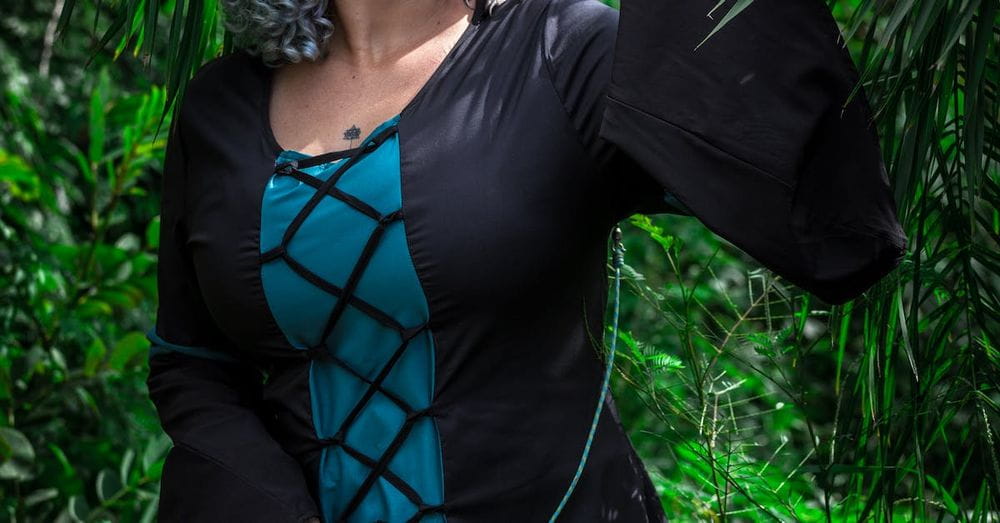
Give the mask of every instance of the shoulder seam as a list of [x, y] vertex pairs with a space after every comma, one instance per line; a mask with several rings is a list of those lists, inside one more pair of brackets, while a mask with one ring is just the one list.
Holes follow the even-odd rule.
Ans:
[[[543, 21], [543, 25], [540, 38], [539, 49], [542, 55], [542, 60], [545, 67], [547, 82], [551, 87], [555, 96], [558, 101], [567, 122], [574, 131], [574, 135], [577, 143], [582, 151], [590, 160], [591, 165], [597, 169], [598, 164], [598, 160], [591, 154], [583, 140], [581, 130], [576, 125], [566, 105], [566, 102], [555, 83], [555, 76], [553, 66], [546, 50], [546, 44], [548, 37], [548, 24]], [[541, 14], [543, 18], [547, 16], [553, 4], [560, 0], [549, 0]]]

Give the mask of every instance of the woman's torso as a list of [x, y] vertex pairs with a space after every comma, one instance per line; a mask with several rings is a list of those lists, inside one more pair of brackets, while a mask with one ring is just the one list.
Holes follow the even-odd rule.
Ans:
[[[296, 227], [292, 225], [319, 188], [350, 158], [301, 169], [298, 177], [274, 172], [277, 165], [309, 156], [283, 150], [269, 130], [267, 106], [270, 70], [241, 52], [207, 64], [188, 89], [182, 121], [188, 154], [187, 243], [208, 308], [224, 333], [270, 372], [264, 393], [274, 436], [301, 462], [328, 521], [336, 521], [345, 505], [353, 503], [350, 521], [362, 521], [381, 510], [390, 521], [415, 506], [413, 498], [441, 497], [447, 521], [489, 522], [548, 518], [576, 471], [598, 395], [602, 371], [599, 355], [606, 298], [606, 238], [613, 223], [629, 213], [617, 203], [615, 179], [598, 170], [585, 133], [597, 132], [588, 121], [576, 121], [565, 112], [565, 96], [600, 97], [600, 89], [560, 85], [574, 73], [553, 74], [561, 24], [599, 23], [594, 44], [608, 46], [616, 14], [593, 0], [507, 0], [486, 22], [470, 27], [411, 103], [373, 132], [381, 140], [333, 183], [357, 202], [322, 194]], [[566, 521], [661, 521], [662, 508], [620, 424], [609, 396], [583, 475], [561, 517]], [[356, 425], [347, 431], [350, 450], [328, 440], [349, 416]], [[326, 345], [340, 362], [301, 357], [309, 346]], [[591, 86], [611, 72], [599, 63], [575, 81]], [[402, 430], [406, 416], [397, 399], [429, 413]], [[363, 256], [381, 215], [384, 230]], [[336, 293], [350, 287], [352, 297], [340, 307]], [[366, 258], [353, 285], [351, 275], [360, 258]], [[360, 502], [352, 501], [359, 485], [366, 485]], [[289, 226], [297, 229], [281, 250]], [[365, 480], [373, 466], [383, 472]], [[401, 340], [413, 343], [397, 354]], [[426, 521], [442, 517], [429, 510]]]

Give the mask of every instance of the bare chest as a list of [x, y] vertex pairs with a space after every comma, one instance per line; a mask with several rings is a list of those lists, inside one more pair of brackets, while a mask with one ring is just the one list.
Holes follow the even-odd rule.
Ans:
[[285, 66], [274, 72], [269, 111], [269, 117], [273, 134], [281, 147], [312, 155], [357, 147], [374, 128], [402, 111], [434, 73], [465, 27], [457, 25], [405, 55], [382, 66], [365, 68], [332, 58], [326, 64], [293, 64]]

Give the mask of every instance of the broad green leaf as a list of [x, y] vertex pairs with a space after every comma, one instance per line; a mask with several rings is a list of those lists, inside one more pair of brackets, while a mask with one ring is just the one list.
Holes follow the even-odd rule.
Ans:
[[95, 480], [96, 486], [96, 491], [98, 498], [103, 502], [107, 501], [121, 490], [123, 485], [118, 476], [111, 469], [105, 468], [99, 471]]
[[141, 354], [145, 354], [149, 347], [149, 343], [143, 332], [138, 331], [134, 331], [126, 334], [115, 343], [112, 348], [109, 357], [108, 364], [111, 369], [121, 371], [137, 356]]
[[35, 456], [34, 449], [27, 437], [17, 429], [10, 427], [0, 427], [0, 479], [24, 481], [34, 478]]

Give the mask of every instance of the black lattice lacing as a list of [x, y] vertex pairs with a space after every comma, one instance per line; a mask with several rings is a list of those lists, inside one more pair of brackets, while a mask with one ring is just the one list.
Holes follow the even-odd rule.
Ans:
[[[428, 327], [427, 322], [411, 327], [405, 327], [387, 313], [353, 294], [387, 225], [402, 218], [402, 208], [384, 215], [367, 203], [339, 189], [335, 185], [342, 175], [363, 156], [373, 151], [397, 130], [396, 125], [391, 125], [358, 148], [283, 162], [275, 166], [275, 174], [290, 176], [314, 188], [315, 192], [287, 227], [279, 245], [261, 254], [261, 264], [281, 258], [295, 272], [309, 282], [338, 299], [324, 327], [319, 343], [296, 353], [308, 359], [331, 361], [369, 386], [333, 436], [316, 440], [319, 446], [338, 445], [351, 457], [370, 468], [370, 472], [352, 498], [338, 521], [346, 521], [348, 516], [355, 511], [380, 476], [387, 480], [418, 508], [408, 522], [417, 522], [426, 513], [447, 511], [444, 504], [427, 505], [413, 488], [389, 469], [388, 464], [408, 435], [416, 421], [422, 416], [435, 416], [431, 407], [416, 409], [400, 396], [385, 388], [382, 384], [413, 338]], [[325, 195], [336, 198], [373, 220], [376, 224], [343, 287], [337, 286], [307, 268], [288, 253], [287, 246], [304, 221]], [[349, 303], [382, 325], [395, 331], [400, 335], [401, 343], [374, 379], [369, 379], [330, 351], [326, 342]], [[405, 422], [387, 448], [377, 460], [346, 443], [346, 434], [376, 391], [382, 394], [405, 412]], [[345, 157], [347, 158], [325, 182], [299, 170]]]

